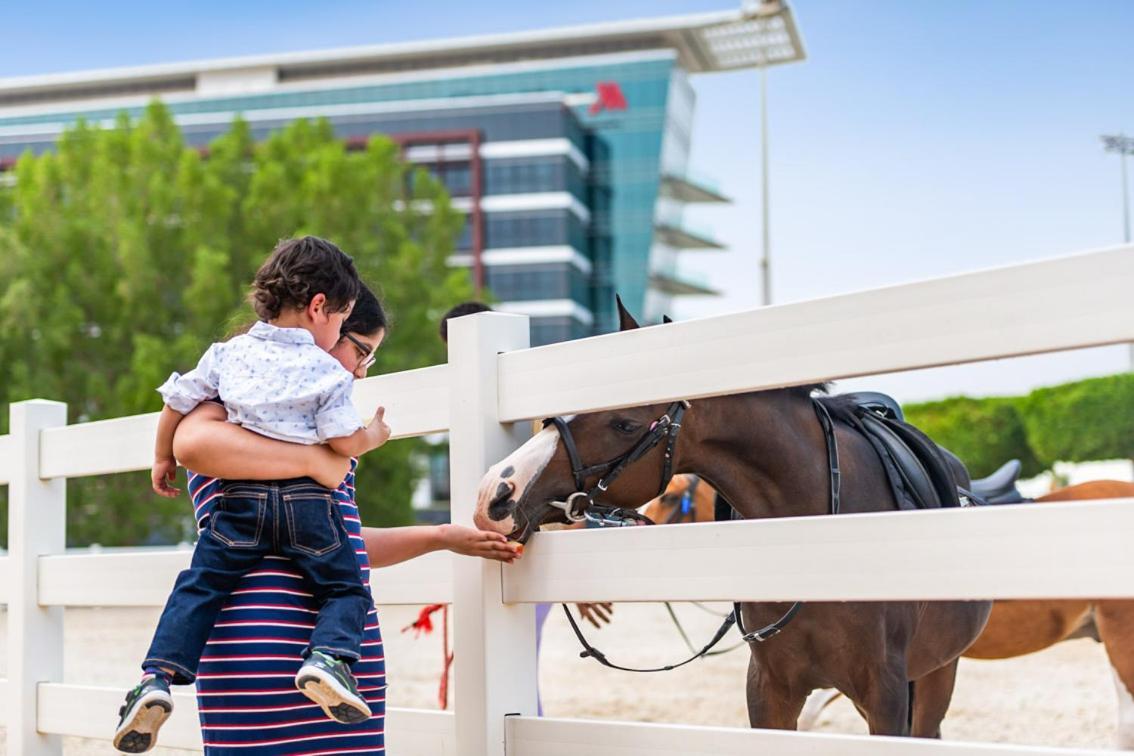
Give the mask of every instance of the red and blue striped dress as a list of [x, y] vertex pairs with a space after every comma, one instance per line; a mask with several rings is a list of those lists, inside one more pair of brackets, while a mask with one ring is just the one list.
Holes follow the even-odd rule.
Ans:
[[[324, 756], [343, 754], [375, 754], [384, 752], [385, 674], [383, 647], [375, 608], [367, 616], [361, 660], [351, 666], [360, 690], [374, 714], [367, 722], [347, 726], [327, 719], [319, 707], [300, 693], [292, 682], [302, 660], [300, 654], [308, 642], [318, 612], [308, 587], [286, 558], [269, 556], [245, 576], [223, 607], [201, 658], [196, 686], [205, 755], [210, 756]], [[356, 551], [364, 583], [369, 587], [370, 568], [361, 533], [361, 524], [354, 494], [356, 460], [352, 460], [351, 470], [334, 495]], [[188, 484], [199, 529], [203, 528], [220, 493], [219, 480], [190, 472]]]

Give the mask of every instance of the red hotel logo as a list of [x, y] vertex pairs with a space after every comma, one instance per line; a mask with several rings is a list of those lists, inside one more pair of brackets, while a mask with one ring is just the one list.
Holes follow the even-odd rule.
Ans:
[[596, 115], [604, 110], [617, 111], [626, 111], [628, 106], [622, 90], [617, 82], [598, 82], [596, 86], [596, 99], [591, 105], [588, 111], [589, 115]]

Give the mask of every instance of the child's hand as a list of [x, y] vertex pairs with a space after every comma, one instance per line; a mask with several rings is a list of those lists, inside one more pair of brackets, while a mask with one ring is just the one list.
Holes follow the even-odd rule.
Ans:
[[451, 524], [439, 526], [444, 548], [455, 553], [504, 562], [510, 564], [522, 555], [522, 546], [510, 544], [504, 535]]
[[176, 460], [171, 457], [169, 458], [155, 460], [151, 473], [151, 482], [153, 491], [159, 495], [169, 498], [177, 497], [180, 493], [180, 489], [174, 488], [171, 484], [175, 481], [177, 465]]
[[391, 434], [391, 430], [384, 420], [385, 407], [378, 407], [375, 415], [368, 426], [368, 430], [373, 436], [375, 443], [373, 448], [377, 448], [385, 443], [389, 440]]

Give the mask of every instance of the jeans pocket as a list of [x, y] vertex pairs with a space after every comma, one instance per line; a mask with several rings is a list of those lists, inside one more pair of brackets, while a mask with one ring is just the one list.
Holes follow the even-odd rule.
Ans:
[[306, 493], [298, 494], [284, 494], [282, 498], [285, 509], [291, 546], [299, 551], [315, 556], [321, 556], [338, 548], [341, 543], [338, 524], [335, 518], [335, 505], [331, 494]]
[[207, 532], [213, 537], [230, 548], [258, 548], [261, 541], [266, 510], [267, 492], [234, 489], [224, 492], [217, 506], [208, 518]]

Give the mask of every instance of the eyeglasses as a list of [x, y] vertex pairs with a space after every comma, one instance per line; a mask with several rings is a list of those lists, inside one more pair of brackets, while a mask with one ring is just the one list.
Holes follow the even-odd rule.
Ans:
[[371, 348], [366, 344], [348, 333], [345, 333], [341, 335], [352, 344], [358, 352], [360, 358], [355, 369], [368, 370], [376, 361], [376, 354], [377, 347]]

